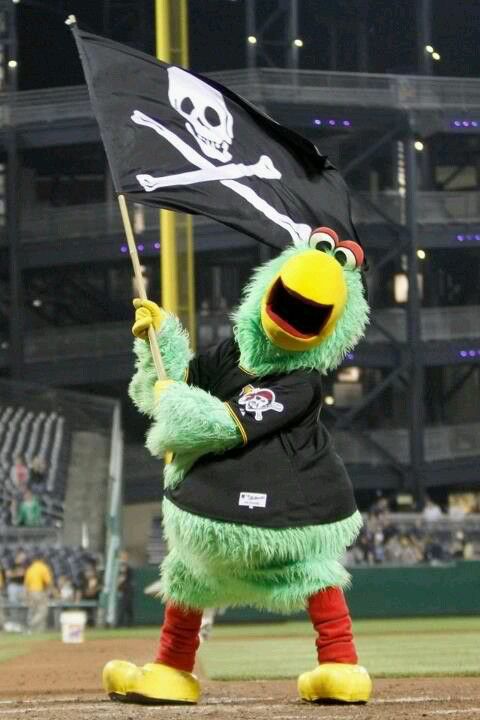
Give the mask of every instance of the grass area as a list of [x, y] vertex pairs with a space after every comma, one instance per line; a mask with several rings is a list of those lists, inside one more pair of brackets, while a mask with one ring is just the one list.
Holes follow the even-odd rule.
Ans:
[[[433, 675], [480, 675], [480, 617], [455, 617], [451, 618], [427, 618], [372, 620], [359, 620], [354, 623], [354, 631], [361, 661], [375, 677], [391, 677]], [[205, 673], [212, 679], [245, 679], [292, 678], [316, 665], [316, 660], [313, 631], [309, 622], [284, 622], [249, 625], [216, 625], [211, 640], [201, 646], [200, 659]], [[29, 652], [35, 643], [45, 640], [61, 640], [59, 631], [29, 636], [0, 633], [0, 662]], [[128, 638], [151, 638], [153, 652], [159, 632], [158, 627], [136, 627], [129, 629], [96, 629], [87, 631], [86, 640], [125, 638], [125, 657], [128, 657]]]
[[28, 653], [33, 643], [37, 639], [30, 636], [0, 632], [0, 663], [20, 655]]
[[[374, 677], [401, 677], [433, 675], [480, 675], [480, 618], [423, 618], [391, 620], [372, 620], [356, 621], [354, 629], [360, 660]], [[295, 622], [271, 625], [231, 626], [217, 626], [211, 639], [201, 647], [200, 658], [205, 672], [211, 679], [242, 679], [291, 678], [315, 666], [316, 660], [313, 630], [308, 622]]]

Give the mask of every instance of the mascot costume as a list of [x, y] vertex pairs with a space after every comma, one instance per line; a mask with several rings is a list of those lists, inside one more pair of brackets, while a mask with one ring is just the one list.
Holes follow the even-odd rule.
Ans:
[[[206, 215], [279, 249], [281, 253], [255, 271], [233, 316], [233, 338], [193, 358], [187, 334], [178, 319], [147, 299], [135, 299], [136, 370], [129, 392], [138, 409], [151, 419], [146, 446], [155, 457], [165, 458], [163, 520], [168, 552], [161, 570], [162, 595], [166, 605], [158, 652], [153, 662], [141, 668], [122, 660], [111, 660], [104, 669], [104, 686], [111, 699], [155, 704], [198, 703], [201, 688], [193, 672], [203, 608], [243, 605], [284, 613], [306, 609], [316, 634], [318, 666], [298, 677], [299, 696], [306, 701], [367, 702], [372, 688], [368, 673], [357, 661], [349, 612], [343, 592], [350, 578], [340, 562], [347, 547], [353, 543], [362, 524], [349, 477], [320, 418], [322, 403], [321, 375], [335, 369], [364, 334], [369, 313], [363, 278], [364, 254], [351, 221], [348, 192], [337, 171], [310, 141], [281, 126], [220, 84], [79, 29], [71, 18], [95, 113], [99, 123], [117, 192], [137, 202]], [[151, 350], [158, 345], [168, 379], [159, 381]]]
[[132, 332], [140, 339], [153, 324], [169, 380], [157, 381], [148, 345], [143, 339], [136, 340], [137, 369], [129, 391], [138, 408], [153, 419], [146, 443], [152, 455], [174, 454], [165, 466], [163, 516], [169, 551], [162, 567], [163, 596], [167, 606], [156, 661], [141, 668], [124, 661], [111, 661], [104, 669], [104, 686], [113, 699], [196, 704], [201, 692], [193, 673], [203, 607], [249, 605], [278, 612], [292, 612], [306, 607], [317, 635], [318, 668], [299, 676], [299, 696], [308, 701], [330, 700], [366, 702], [372, 686], [366, 670], [358, 665], [349, 612], [342, 590], [349, 578], [340, 561], [346, 549], [355, 539], [362, 524], [348, 476], [319, 417], [322, 404], [321, 374], [336, 368], [361, 337], [369, 319], [361, 275], [363, 251], [355, 241], [339, 238], [333, 228], [317, 228], [304, 247], [289, 248], [256, 271], [233, 318], [234, 336], [207, 353], [192, 358], [188, 338], [178, 319], [149, 301], [135, 300], [136, 320]]

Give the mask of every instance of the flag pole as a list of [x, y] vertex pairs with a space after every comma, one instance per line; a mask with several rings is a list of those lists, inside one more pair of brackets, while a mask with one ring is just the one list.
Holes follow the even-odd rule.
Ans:
[[[118, 194], [118, 200], [121, 214], [127, 241], [129, 252], [133, 267], [136, 282], [140, 299], [146, 300], [147, 296], [136, 245], [132, 227], [124, 194]], [[154, 327], [150, 325], [148, 331], [148, 336], [153, 360], [159, 380], [163, 380], [167, 378], [166, 373], [158, 346]]]
[[[125, 194], [118, 194], [118, 200], [121, 214], [128, 246], [129, 252], [140, 297], [143, 301], [147, 299], [145, 285], [138, 256], [135, 240], [126, 202]], [[167, 379], [167, 377], [161, 356], [156, 339], [155, 330], [151, 324], [148, 330], [148, 337], [153, 361], [159, 380]], [[70, 15], [64, 23], [72, 29], [83, 64], [83, 59], [81, 45], [78, 38], [77, 29], [77, 23], [75, 15]], [[88, 86], [88, 77], [84, 64], [84, 68]]]

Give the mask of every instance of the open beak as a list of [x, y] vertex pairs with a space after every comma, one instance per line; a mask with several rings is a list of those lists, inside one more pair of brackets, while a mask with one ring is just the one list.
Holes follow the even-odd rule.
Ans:
[[262, 300], [261, 319], [264, 330], [272, 343], [285, 350], [304, 351], [316, 346], [332, 332], [346, 302], [347, 291], [342, 266], [331, 256], [317, 250], [308, 250], [287, 260], [268, 288]]

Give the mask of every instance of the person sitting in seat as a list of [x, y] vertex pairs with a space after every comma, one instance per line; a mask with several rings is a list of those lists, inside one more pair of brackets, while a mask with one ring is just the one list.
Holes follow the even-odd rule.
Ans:
[[23, 498], [18, 508], [16, 519], [16, 525], [28, 527], [37, 527], [42, 525], [42, 515], [40, 503], [37, 497], [29, 489], [24, 492]]

